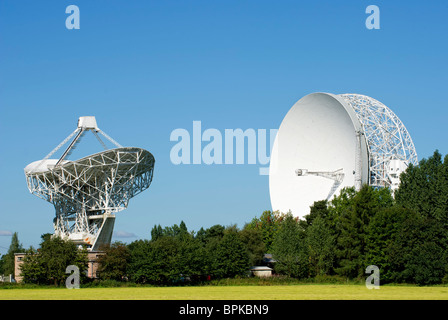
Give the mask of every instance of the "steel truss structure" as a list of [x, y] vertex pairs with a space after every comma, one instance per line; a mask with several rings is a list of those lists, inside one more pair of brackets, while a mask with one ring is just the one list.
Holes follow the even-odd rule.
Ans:
[[380, 102], [368, 96], [357, 94], [341, 94], [340, 96], [353, 108], [362, 126], [362, 130], [359, 134], [365, 137], [368, 149], [369, 173], [369, 184], [376, 187], [389, 187], [392, 189], [397, 189], [399, 182], [399, 175], [411, 162], [414, 166], [418, 164], [417, 154], [412, 139], [406, 128], [398, 117], [386, 106]]
[[[55, 236], [67, 238], [78, 244], [87, 246], [88, 250], [98, 250], [102, 245], [110, 243], [115, 219], [115, 213], [127, 208], [130, 199], [148, 188], [152, 182], [155, 160], [151, 153], [143, 149], [131, 147], [123, 147], [96, 127], [96, 119], [86, 119], [82, 116], [78, 123], [78, 128], [42, 160], [31, 163], [24, 169], [28, 187], [31, 193], [53, 204], [56, 211], [54, 222]], [[75, 161], [66, 160], [73, 149], [86, 131], [92, 131], [106, 150]], [[48, 158], [75, 136], [69, 146], [58, 160]], [[99, 132], [119, 148], [108, 149], [96, 133]]]

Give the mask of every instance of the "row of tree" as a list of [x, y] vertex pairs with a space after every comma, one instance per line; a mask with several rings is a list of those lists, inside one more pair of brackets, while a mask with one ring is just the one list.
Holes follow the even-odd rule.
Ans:
[[[259, 232], [248, 230], [238, 230], [235, 226], [227, 227], [216, 225], [196, 233], [188, 231], [184, 222], [162, 229], [160, 225], [153, 228], [151, 240], [138, 240], [128, 244], [116, 242], [107, 247], [102, 248], [103, 253], [98, 260], [99, 265], [98, 274], [100, 279], [124, 281], [162, 285], [179, 283], [187, 281], [190, 283], [210, 279], [226, 278], [246, 274], [251, 263], [255, 257], [262, 257], [264, 247], [256, 248], [249, 243], [254, 242], [262, 246], [261, 238], [257, 239], [251, 239]], [[21, 275], [25, 283], [30, 283], [63, 285], [67, 276], [65, 272], [67, 266], [72, 265], [78, 266], [83, 277], [80, 281], [87, 281], [85, 274], [88, 262], [87, 250], [78, 248], [73, 242], [45, 234], [38, 249], [31, 248], [27, 250], [21, 268]]]
[[[379, 266], [381, 283], [399, 283], [436, 284], [448, 280], [448, 155], [443, 159], [437, 150], [430, 158], [421, 160], [418, 166], [411, 165], [401, 177], [401, 184], [393, 196], [388, 188], [375, 188], [365, 185], [357, 192], [352, 188], [347, 188], [329, 202], [317, 200], [303, 219], [297, 219], [290, 214], [266, 211], [240, 229], [235, 226], [216, 225], [206, 229], [202, 228], [197, 232], [189, 231], [184, 223], [163, 228], [159, 225], [153, 227], [150, 240], [138, 240], [128, 244], [117, 242], [104, 249], [105, 253], [100, 259], [99, 275], [103, 279], [125, 280], [139, 283], [168, 284], [190, 280], [190, 281], [240, 276], [246, 275], [250, 266], [263, 264], [264, 253], [271, 253], [275, 261], [273, 265], [275, 273], [301, 279], [306, 279], [324, 275], [334, 275], [348, 279], [365, 278], [365, 270], [368, 265]], [[38, 253], [31, 249], [23, 266], [22, 273], [26, 282], [59, 283], [65, 279], [65, 267], [69, 264], [78, 264], [83, 271], [87, 267], [86, 252], [77, 250], [73, 244], [45, 236]], [[56, 258], [65, 255], [64, 259]]]

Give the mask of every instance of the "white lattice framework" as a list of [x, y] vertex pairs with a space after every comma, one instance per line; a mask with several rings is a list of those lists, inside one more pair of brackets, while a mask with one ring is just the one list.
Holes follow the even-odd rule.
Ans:
[[417, 165], [418, 161], [417, 154], [412, 139], [406, 128], [398, 117], [386, 106], [380, 102], [368, 96], [357, 94], [341, 94], [340, 96], [354, 109], [362, 126], [363, 132], [360, 133], [364, 135], [367, 143], [369, 162], [369, 184], [378, 187], [390, 187], [392, 184], [391, 164], [395, 161], [400, 161], [407, 166], [410, 163]]
[[[46, 157], [27, 166], [25, 172], [28, 187], [31, 193], [53, 204], [56, 211], [54, 222], [55, 235], [73, 240], [75, 243], [87, 245], [89, 249], [96, 250], [99, 246], [110, 242], [116, 213], [127, 208], [130, 199], [149, 187], [152, 180], [155, 160], [151, 153], [143, 149], [132, 147], [122, 147], [106, 150], [75, 161], [70, 161], [66, 159], [84, 132], [90, 130], [98, 137], [95, 132], [100, 132], [117, 146], [117, 143], [98, 129], [95, 121], [95, 127], [79, 127]], [[77, 134], [74, 140], [59, 159], [48, 159], [52, 154], [76, 134]], [[105, 148], [105, 143], [98, 139]]]

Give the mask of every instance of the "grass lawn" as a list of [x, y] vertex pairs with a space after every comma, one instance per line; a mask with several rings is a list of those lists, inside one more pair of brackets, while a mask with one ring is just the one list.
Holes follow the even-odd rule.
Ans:
[[241, 286], [206, 286], [184, 287], [127, 287], [105, 288], [83, 288], [77, 289], [55, 288], [5, 289], [0, 290], [0, 300], [96, 300], [106, 300], [110, 299], [117, 300], [238, 300], [361, 300], [448, 300], [448, 287], [444, 286], [427, 287], [409, 286], [382, 286], [378, 289], [368, 289], [363, 285], [355, 285], [333, 284], [329, 285], [319, 284], [305, 284], [302, 285]]

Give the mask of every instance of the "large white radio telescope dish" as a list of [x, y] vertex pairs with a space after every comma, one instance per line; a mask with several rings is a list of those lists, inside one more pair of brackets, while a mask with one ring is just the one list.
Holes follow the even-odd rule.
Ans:
[[[149, 187], [152, 181], [155, 159], [149, 151], [140, 148], [130, 147], [123, 147], [97, 127], [96, 119], [92, 116], [79, 118], [77, 128], [52, 151], [44, 159], [33, 162], [24, 168], [29, 191], [35, 195], [53, 204], [56, 211], [54, 222], [55, 235], [72, 241], [77, 244], [86, 246], [90, 250], [98, 250], [103, 245], [108, 245], [111, 241], [115, 218], [115, 213], [127, 208], [130, 199]], [[105, 150], [74, 161], [67, 159], [87, 131], [91, 131], [96, 137]], [[56, 159], [49, 158], [69, 141], [71, 141], [61, 156]], [[109, 149], [97, 133], [99, 133], [116, 147]]]
[[411, 137], [398, 117], [387, 107], [376, 100], [363, 95], [353, 94], [336, 95], [328, 93], [312, 93], [299, 100], [288, 112], [281, 124], [273, 146], [270, 163], [269, 184], [272, 210], [286, 213], [290, 211], [294, 216], [301, 217], [309, 214], [310, 206], [317, 200], [330, 200], [345, 187], [355, 187], [358, 191], [363, 183], [378, 187], [398, 188], [399, 174], [406, 169], [409, 163], [417, 164], [417, 155]]

